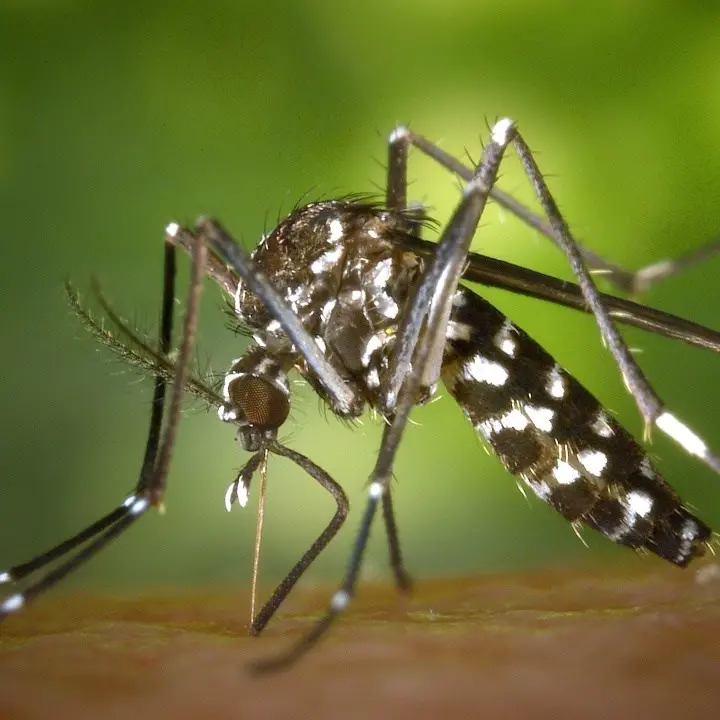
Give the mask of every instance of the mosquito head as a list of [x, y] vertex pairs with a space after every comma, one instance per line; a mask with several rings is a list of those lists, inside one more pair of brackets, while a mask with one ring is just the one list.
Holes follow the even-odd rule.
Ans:
[[277, 438], [277, 430], [287, 419], [290, 407], [290, 392], [286, 374], [277, 357], [270, 355], [262, 348], [256, 348], [234, 362], [226, 374], [223, 387], [223, 404], [217, 409], [220, 419], [238, 425], [238, 440], [245, 451], [255, 451]]
[[242, 449], [248, 452], [256, 452], [267, 447], [277, 439], [278, 432], [278, 428], [273, 427], [267, 428], [261, 428], [248, 425], [239, 427], [237, 433], [237, 439]]

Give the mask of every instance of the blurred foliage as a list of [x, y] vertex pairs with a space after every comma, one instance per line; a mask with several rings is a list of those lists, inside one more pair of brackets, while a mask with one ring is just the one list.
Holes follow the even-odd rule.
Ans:
[[[152, 334], [159, 303], [163, 228], [170, 219], [188, 223], [201, 212], [216, 215], [249, 246], [300, 198], [382, 188], [386, 136], [398, 121], [412, 126], [456, 155], [478, 157], [488, 123], [505, 114], [517, 119], [572, 227], [592, 248], [633, 268], [689, 250], [718, 233], [720, 182], [720, 12], [711, 0], [610, 2], [437, 0], [336, 3], [329, 0], [144, 3], [1, 0], [0, 7], [0, 196], [3, 210], [4, 262], [0, 263], [2, 501], [0, 505], [0, 568], [21, 561], [74, 532], [114, 506], [134, 485], [142, 454], [151, 389], [84, 334], [62, 298], [64, 277], [83, 283], [96, 272], [122, 312]], [[499, 570], [632, 556], [587, 531], [588, 551], [564, 521], [535, 499], [525, 500], [494, 458], [488, 456], [453, 403], [446, 398], [416, 412], [396, 465], [396, 505], [408, 566], [418, 575]], [[233, 440], [234, 430], [201, 411], [189, 409], [182, 425], [163, 517], [150, 516], [73, 580], [74, 587], [117, 588], [247, 582], [254, 529], [253, 507], [225, 514], [222, 494], [244, 459]], [[299, 391], [288, 432], [293, 446], [308, 454], [342, 482], [355, 506], [347, 527], [310, 574], [311, 579], [338, 577], [357, 523], [380, 430], [370, 422], [351, 430], [320, 414], [312, 394]], [[640, 435], [638, 415], [587, 317], [494, 291], [488, 296], [537, 338]], [[717, 376], [720, 358], [664, 339], [628, 331], [646, 372], [674, 410], [720, 449]], [[333, 502], [307, 479], [277, 458], [271, 465], [262, 571], [267, 582], [280, 577], [330, 518]], [[489, 209], [474, 244], [478, 250], [568, 278], [566, 264], [551, 245], [494, 206]], [[717, 328], [716, 261], [652, 289], [647, 302]], [[666, 477], [711, 522], [720, 525], [720, 482], [711, 473], [658, 436], [652, 448]], [[220, 373], [242, 350], [242, 341], [225, 331], [220, 294], [212, 287], [205, 296], [200, 337], [201, 361]], [[458, 198], [458, 183], [416, 155], [411, 159], [411, 196], [428, 203], [439, 220], [445, 220]], [[503, 187], [530, 203], [530, 191], [514, 158], [502, 172]], [[377, 531], [365, 574], [386, 577], [386, 558]]]

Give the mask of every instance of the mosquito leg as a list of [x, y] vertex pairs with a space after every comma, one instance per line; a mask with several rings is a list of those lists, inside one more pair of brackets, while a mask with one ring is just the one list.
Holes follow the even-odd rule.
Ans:
[[403, 591], [411, 589], [413, 580], [405, 568], [399, 538], [392, 501], [392, 494], [389, 485], [387, 491], [383, 496], [383, 501], [382, 506], [384, 523], [388, 540], [388, 545], [390, 565], [394, 575], [398, 588]]
[[[565, 252], [578, 279], [582, 296], [596, 317], [605, 341], [619, 365], [624, 378], [646, 422], [656, 424], [690, 453], [699, 457], [717, 472], [720, 472], [720, 459], [712, 455], [703, 441], [671, 414], [665, 411], [660, 399], [652, 389], [615, 328], [582, 260], [587, 259], [593, 269], [606, 271], [609, 279], [622, 277], [622, 272], [633, 277], [637, 274], [624, 271], [581, 248], [572, 237], [554, 202], [527, 146], [518, 135], [514, 143], [548, 218], [549, 222], [543, 220], [497, 188], [490, 190], [491, 197], [532, 226], [552, 239]], [[397, 128], [390, 137], [402, 139], [417, 148], [447, 169], [465, 179], [472, 177], [472, 170], [424, 138], [405, 128]], [[680, 268], [706, 258], [720, 250], [720, 239], [681, 260]]]
[[[681, 273], [689, 268], [703, 263], [710, 258], [720, 254], [720, 236], [703, 245], [688, 252], [680, 257], [661, 261], [648, 265], [633, 272], [621, 270], [617, 271], [619, 276], [615, 278], [615, 272], [610, 271], [608, 279], [614, 284], [632, 294], [643, 294], [656, 282]], [[595, 270], [596, 266], [591, 263], [591, 267]]]
[[[592, 313], [585, 300], [579, 287], [574, 283], [549, 276], [532, 270], [490, 257], [469, 253], [467, 266], [463, 274], [464, 279], [480, 283], [487, 286], [497, 287], [538, 299], [563, 305], [588, 314]], [[637, 327], [646, 331], [656, 333], [716, 352], [720, 352], [720, 333], [684, 319], [622, 298], [600, 293], [602, 301], [611, 316], [619, 322]], [[404, 246], [423, 256], [431, 257], [437, 244], [416, 238], [404, 238]]]
[[[54, 585], [101, 549], [111, 538], [115, 537], [148, 508], [150, 503], [137, 492], [128, 497], [124, 503], [79, 533], [27, 562], [13, 567], [7, 572], [0, 574], [0, 581], [17, 582], [90, 541], [95, 540], [54, 570], [47, 573], [23, 592], [8, 596], [0, 606], [0, 619], [24, 606], [40, 594]], [[172, 301], [174, 297], [175, 267], [175, 249], [166, 245], [163, 273], [163, 298], [161, 312], [160, 347], [164, 356], [169, 352], [172, 329]], [[159, 440], [165, 396], [166, 382], [159, 374], [155, 381], [150, 423], [141, 473], [141, 482], [147, 466], [153, 464]]]
[[[344, 417], [357, 417], [362, 411], [362, 401], [336, 372], [306, 329], [274, 288], [265, 275], [255, 268], [251, 259], [247, 254], [216, 221], [202, 218], [196, 224], [195, 233], [204, 245], [208, 245], [214, 253], [226, 260], [229, 265], [240, 277], [246, 285], [264, 304], [281, 325], [287, 336], [293, 343], [319, 381], [331, 400], [335, 412]], [[177, 236], [192, 234], [189, 230], [177, 229]], [[182, 245], [184, 241], [176, 240], [175, 244]]]
[[[393, 211], [407, 211], [407, 171], [409, 142], [403, 127], [399, 127], [390, 134], [388, 141], [388, 154], [386, 188], [386, 206]], [[410, 588], [412, 584], [411, 578], [404, 565], [399, 537], [392, 504], [391, 493], [389, 489], [383, 496], [383, 517], [386, 530], [390, 563], [398, 588], [405, 591]], [[423, 211], [420, 206], [417, 220], [409, 222], [408, 232], [413, 236], [420, 240]]]
[[585, 299], [596, 319], [604, 342], [617, 362], [626, 385], [634, 399], [646, 424], [646, 434], [650, 425], [654, 424], [689, 453], [698, 457], [716, 473], [720, 474], [720, 458], [712, 453], [704, 442], [691, 430], [665, 409], [664, 403], [655, 392], [639, 367], [611, 319], [602, 301], [589, 272], [585, 266], [579, 249], [546, 184], [529, 148], [518, 132], [512, 141], [530, 181], [555, 233], [556, 241], [567, 257]]
[[[0, 603], [0, 620], [23, 607], [71, 573], [96, 554], [113, 539], [121, 534], [151, 506], [151, 491], [154, 485], [153, 474], [160, 440], [166, 387], [166, 379], [159, 373], [156, 379], [146, 448], [139, 481], [135, 491], [117, 508], [76, 535], [37, 557], [0, 574], [0, 584], [17, 582], [83, 545], [80, 550], [21, 592], [10, 595]], [[170, 349], [174, 295], [175, 267], [175, 251], [171, 245], [166, 244], [164, 268], [163, 299], [161, 312], [160, 351], [163, 356], [167, 356]], [[193, 329], [196, 316], [197, 294], [196, 290], [194, 296], [192, 291], [185, 322], [185, 331]], [[183, 356], [182, 349], [177, 363], [181, 365], [189, 360], [189, 347]], [[202, 262], [202, 249], [195, 258], [197, 262]], [[167, 445], [167, 435], [163, 447]]]
[[337, 483], [321, 468], [304, 456], [279, 443], [274, 443], [270, 450], [276, 454], [288, 458], [299, 466], [332, 495], [336, 503], [336, 511], [328, 525], [312, 545], [290, 571], [278, 586], [263, 607], [253, 619], [251, 627], [251, 634], [258, 635], [264, 628], [288, 595], [299, 579], [335, 536], [345, 522], [349, 509], [349, 503], [346, 495], [341, 486]]
[[[576, 244], [585, 261], [591, 270], [600, 274], [609, 282], [622, 291], [633, 294], [640, 294], [648, 290], [651, 285], [658, 281], [679, 273], [720, 253], [720, 236], [677, 259], [657, 262], [635, 271], [630, 271], [606, 260], [599, 255], [577, 243]], [[393, 152], [392, 147], [396, 145], [397, 169], [398, 174], [407, 168], [407, 146], [412, 145], [439, 164], [466, 181], [470, 180], [474, 171], [456, 158], [450, 155], [428, 140], [404, 127], [400, 126], [394, 130], [390, 137], [391, 157]], [[552, 225], [511, 196], [495, 186], [489, 194], [501, 206], [560, 247], [553, 230]], [[393, 164], [389, 163], [389, 174], [394, 171]], [[400, 160], [404, 159], [404, 169]]]
[[[151, 408], [151, 417], [144, 457], [136, 492], [143, 495], [149, 482], [149, 475], [153, 472], [160, 439], [167, 387], [167, 382], [159, 373], [155, 379], [153, 397]], [[173, 313], [175, 297], [176, 251], [169, 243], [165, 243], [164, 248], [165, 257], [159, 341], [162, 356], [166, 356], [170, 353], [172, 338]]]
[[396, 453], [412, 407], [434, 373], [437, 348], [444, 344], [446, 327], [454, 294], [461, 276], [467, 251], [487, 200], [506, 147], [516, 132], [510, 120], [500, 120], [493, 128], [490, 141], [484, 151], [476, 172], [464, 191], [463, 197], [443, 233], [434, 255], [426, 268], [410, 302], [402, 323], [398, 330], [394, 353], [388, 375], [390, 379], [384, 412], [389, 421], [385, 426], [376, 464], [370, 478], [367, 502], [343, 582], [332, 598], [326, 613], [310, 632], [284, 654], [259, 662], [254, 668], [259, 671], [278, 670], [295, 662], [314, 646], [328, 630], [338, 615], [347, 609], [354, 594], [374, 517], [380, 500], [386, 495]]
[[410, 135], [407, 129], [401, 126], [391, 132], [388, 141], [388, 157], [386, 187], [386, 204], [389, 210], [398, 211], [404, 210], [407, 206], [407, 174], [409, 142]]
[[[200, 299], [207, 257], [207, 247], [198, 239], [193, 248], [191, 273], [184, 321], [182, 338], [177, 357], [177, 370], [173, 385], [163, 442], [157, 453], [153, 471], [144, 466], [137, 489], [147, 491], [151, 504], [157, 506], [161, 505], [166, 487], [169, 467], [180, 417], [182, 399], [185, 386], [190, 374], [190, 367], [196, 333]], [[166, 230], [166, 235], [171, 236], [179, 227], [172, 223]], [[171, 244], [166, 237], [166, 246]]]
[[18, 582], [38, 570], [70, 552], [80, 545], [95, 537], [116, 523], [127, 514], [126, 502], [74, 536], [45, 552], [24, 563], [19, 564], [0, 574], [0, 583]]
[[[225, 263], [213, 254], [209, 254], [206, 260], [206, 266], [205, 273], [224, 290], [230, 299], [234, 299], [237, 289], [237, 277], [230, 271]], [[168, 241], [173, 245], [183, 250], [188, 256], [192, 257], [195, 238], [194, 234], [182, 228], [180, 232], [176, 232], [172, 236], [168, 237]]]
[[[54, 569], [48, 572], [22, 592], [17, 593], [7, 596], [0, 605], [0, 621], [10, 614], [23, 608], [44, 592], [51, 588], [89, 559], [98, 553], [108, 542], [118, 536], [138, 518], [148, 507], [147, 502], [141, 499], [136, 499], [134, 503], [128, 503], [127, 509], [117, 521], [87, 545], [69, 559]], [[12, 570], [8, 574], [13, 581]]]

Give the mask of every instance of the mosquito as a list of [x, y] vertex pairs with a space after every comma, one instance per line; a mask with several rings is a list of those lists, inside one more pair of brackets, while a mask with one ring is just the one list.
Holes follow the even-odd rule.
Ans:
[[[398, 588], [410, 588], [393, 509], [390, 477], [411, 409], [432, 399], [440, 380], [508, 471], [574, 525], [590, 527], [617, 543], [652, 553], [681, 568], [710, 548], [712, 532], [664, 481], [645, 451], [596, 399], [517, 325], [460, 281], [464, 279], [510, 290], [591, 313], [649, 432], [654, 426], [718, 474], [720, 460], [695, 432], [668, 410], [644, 376], [614, 324], [618, 321], [720, 353], [720, 332], [598, 291], [590, 273], [599, 272], [623, 291], [638, 291], [720, 251], [720, 239], [675, 261], [662, 262], [636, 272], [625, 271], [582, 247], [572, 236], [529, 149], [513, 121], [504, 118], [493, 125], [479, 162], [471, 168], [404, 126], [396, 128], [389, 137], [386, 197], [382, 203], [360, 196], [313, 202], [296, 208], [248, 255], [216, 220], [201, 218], [192, 229], [171, 223], [165, 231], [165, 260], [159, 344], [155, 347], [120, 319], [97, 287], [95, 292], [113, 331], [108, 330], [85, 309], [72, 286], [67, 286], [71, 303], [86, 328], [125, 359], [156, 376], [147, 445], [136, 489], [116, 509], [58, 546], [0, 574], [0, 583], [16, 584], [55, 562], [53, 568], [0, 603], [0, 619], [20, 609], [81, 565], [163, 499], [183, 392], [195, 394], [217, 409], [220, 420], [236, 426], [239, 446], [252, 455], [226, 491], [226, 506], [246, 502], [252, 477], [266, 470], [269, 455], [279, 455], [296, 464], [333, 496], [337, 509], [327, 526], [251, 620], [251, 633], [260, 634], [305, 571], [338, 532], [350, 508], [342, 487], [313, 461], [277, 440], [291, 408], [289, 371], [297, 370], [337, 417], [353, 420], [370, 408], [385, 420], [379, 451], [368, 482], [366, 504], [344, 578], [319, 622], [281, 655], [259, 661], [254, 669], [265, 671], [289, 666], [313, 648], [349, 604], [355, 592], [369, 535], [379, 508], [386, 532], [391, 570]], [[468, 251], [490, 197], [554, 242], [564, 252], [578, 284], [563, 281]], [[202, 276], [213, 279], [229, 297], [235, 324], [253, 337], [251, 346], [230, 367], [217, 390], [189, 372]], [[464, 182], [462, 196], [436, 244], [421, 239], [428, 222], [422, 209], [407, 204], [407, 167], [410, 148], [423, 153]], [[545, 214], [544, 220], [495, 186], [504, 152], [512, 144]], [[170, 354], [176, 252], [178, 248], [192, 256], [192, 276], [178, 355]], [[173, 385], [166, 422], [163, 417], [167, 384]]]

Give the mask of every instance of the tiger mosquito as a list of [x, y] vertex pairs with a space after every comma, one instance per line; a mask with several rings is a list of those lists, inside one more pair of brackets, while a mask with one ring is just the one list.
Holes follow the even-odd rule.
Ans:
[[[372, 202], [361, 196], [314, 202], [295, 209], [247, 255], [217, 221], [201, 218], [191, 230], [173, 223], [167, 227], [159, 347], [153, 347], [117, 315], [98, 288], [94, 290], [114, 333], [93, 318], [68, 284], [70, 303], [87, 329], [122, 357], [156, 376], [146, 451], [135, 490], [119, 507], [63, 543], [0, 574], [0, 583], [14, 584], [65, 558], [22, 591], [7, 595], [0, 605], [0, 620], [20, 609], [88, 560], [150, 509], [162, 505], [184, 391], [195, 394], [216, 408], [220, 419], [237, 427], [238, 444], [252, 455], [226, 491], [225, 506], [246, 502], [252, 476], [265, 468], [270, 453], [293, 461], [332, 495], [337, 505], [333, 518], [252, 619], [250, 633], [260, 634], [304, 572], [342, 527], [350, 506], [342, 487], [310, 459], [279, 442], [278, 435], [290, 412], [289, 370], [297, 370], [337, 417], [355, 420], [369, 407], [386, 420], [379, 450], [369, 481], [366, 505], [343, 580], [320, 621], [283, 654], [257, 662], [255, 670], [272, 670], [290, 665], [312, 648], [349, 604], [355, 591], [371, 527], [381, 505], [392, 571], [399, 589], [411, 586], [401, 552], [390, 488], [394, 459], [412, 408], [431, 400], [440, 380], [507, 470], [574, 525], [587, 525], [619, 544], [651, 552], [681, 568], [710, 548], [711, 532], [662, 478], [645, 451], [593, 396], [528, 335], [474, 291], [459, 283], [463, 278], [591, 312], [644, 421], [647, 436], [652, 425], [719, 474], [720, 460], [699, 436], [667, 410], [642, 373], [614, 324], [616, 320], [720, 353], [720, 333], [636, 303], [599, 293], [590, 274], [598, 271], [622, 290], [636, 292], [720, 251], [718, 240], [676, 261], [662, 262], [636, 272], [625, 271], [582, 247], [571, 234], [526, 143], [510, 119], [495, 122], [478, 164], [472, 169], [404, 126], [389, 135], [386, 202]], [[470, 252], [469, 247], [489, 197], [552, 240], [566, 255], [578, 285]], [[213, 278], [230, 298], [237, 326], [251, 335], [254, 343], [228, 369], [219, 392], [189, 372], [203, 274]], [[407, 161], [411, 146], [465, 182], [462, 197], [436, 245], [420, 238], [427, 221], [422, 210], [407, 205]], [[507, 146], [514, 147], [547, 219], [542, 219], [494, 185]], [[192, 255], [192, 275], [178, 356], [170, 359], [176, 247]], [[173, 384], [167, 417], [163, 423], [167, 383]]]

